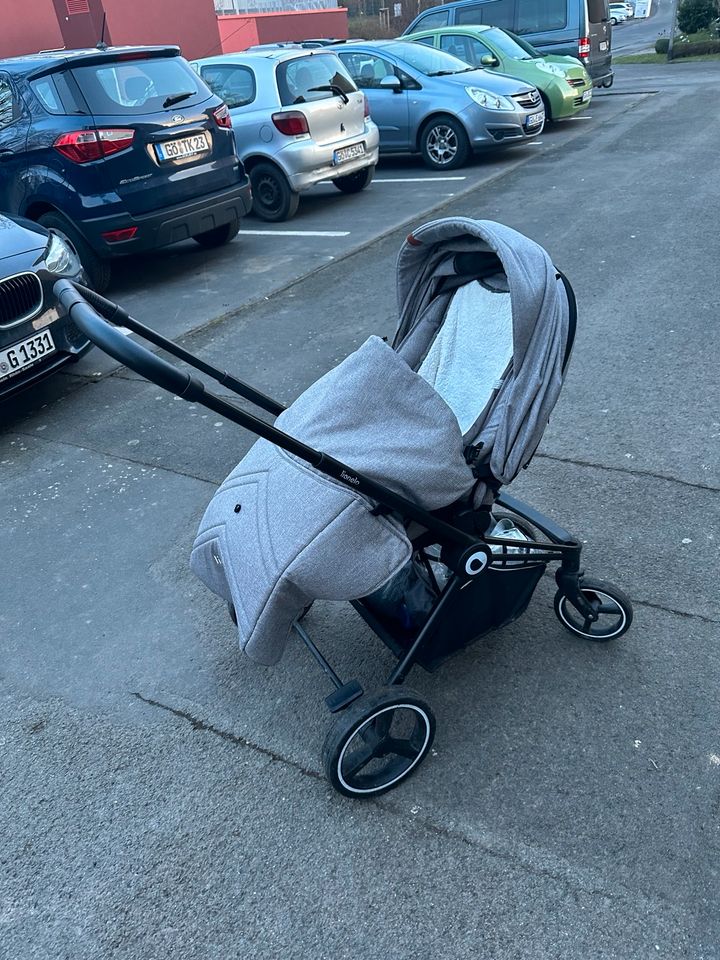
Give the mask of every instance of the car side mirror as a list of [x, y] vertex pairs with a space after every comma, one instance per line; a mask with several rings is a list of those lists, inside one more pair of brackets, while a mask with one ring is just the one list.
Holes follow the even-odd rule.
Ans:
[[390, 88], [396, 93], [402, 93], [402, 84], [399, 78], [394, 75], [389, 75], [382, 78], [380, 82], [380, 88]]
[[486, 67], [494, 67], [499, 65], [499, 60], [495, 56], [490, 54], [491, 55], [485, 55], [481, 58], [480, 62], [481, 66]]

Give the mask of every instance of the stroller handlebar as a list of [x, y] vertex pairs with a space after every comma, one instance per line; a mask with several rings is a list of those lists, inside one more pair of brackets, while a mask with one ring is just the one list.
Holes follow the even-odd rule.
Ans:
[[164, 360], [145, 347], [128, 337], [111, 322], [100, 315], [77, 290], [71, 281], [62, 279], [54, 283], [54, 293], [74, 324], [94, 343], [109, 355], [135, 372], [166, 390], [186, 400], [195, 401], [205, 392], [202, 382]]
[[[390, 488], [326, 454], [307, 445], [206, 389], [201, 381], [172, 365], [123, 333], [115, 324], [127, 322], [129, 328], [143, 335], [152, 336], [157, 345], [164, 345], [165, 340], [127, 315], [121, 308], [92, 291], [86, 290], [92, 306], [73, 282], [62, 279], [54, 284], [54, 293], [72, 321], [95, 344], [106, 353], [144, 378], [185, 400], [199, 403], [299, 458], [351, 490], [403, 517], [416, 520], [428, 530], [435, 531], [456, 546], [458, 567], [477, 559], [479, 549], [490, 555], [489, 548], [477, 542], [477, 538], [435, 516]], [[197, 366], [198, 359], [176, 348], [175, 353]], [[284, 408], [252, 390], [256, 397], [273, 404], [275, 415]], [[242, 395], [248, 397], [246, 386], [236, 381], [243, 389]]]

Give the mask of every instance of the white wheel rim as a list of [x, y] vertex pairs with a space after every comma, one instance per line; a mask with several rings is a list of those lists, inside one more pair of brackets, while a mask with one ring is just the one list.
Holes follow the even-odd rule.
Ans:
[[583, 632], [578, 626], [567, 619], [565, 612], [568, 602], [567, 598], [563, 596], [558, 606], [558, 610], [560, 618], [564, 625], [572, 632], [583, 637], [606, 640], [611, 639], [623, 631], [627, 622], [627, 615], [625, 609], [616, 598], [600, 590], [592, 590], [591, 592], [602, 599], [603, 598], [616, 605], [621, 618], [618, 627], [612, 632], [599, 635]]
[[[374, 713], [355, 729], [345, 743], [336, 764], [336, 770], [339, 782], [348, 791], [355, 794], [370, 794], [384, 790], [403, 779], [412, 771], [423, 758], [430, 738], [431, 724], [427, 713], [415, 704], [405, 703], [397, 703], [381, 709]], [[342, 772], [342, 766], [348, 747], [362, 729], [381, 715], [389, 711], [394, 711], [400, 709], [407, 709], [413, 711], [421, 717], [425, 728], [425, 737], [422, 745], [416, 757], [407, 768], [391, 780], [375, 787], [365, 789], [354, 787], [347, 783]]]

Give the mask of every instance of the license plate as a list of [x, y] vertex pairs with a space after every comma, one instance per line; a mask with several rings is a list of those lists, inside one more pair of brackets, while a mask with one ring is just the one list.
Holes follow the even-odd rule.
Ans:
[[365, 153], [365, 143], [358, 143], [346, 147], [335, 150], [333, 156], [333, 162], [335, 165], [363, 156]]
[[592, 89], [587, 89], [589, 90], [584, 91], [582, 95], [581, 99], [583, 103], [588, 101], [590, 100], [592, 93]]
[[52, 335], [46, 330], [8, 348], [0, 351], [0, 381], [10, 377], [55, 351], [55, 346]]
[[155, 145], [156, 154], [159, 160], [163, 161], [187, 157], [199, 154], [209, 150], [209, 144], [205, 133], [203, 133], [180, 139], [165, 141]]
[[526, 119], [526, 128], [530, 129], [539, 125], [543, 123], [545, 118], [544, 110], [543, 111], [529, 115]]
[[608, 48], [608, 41], [601, 41], [599, 45], [599, 49], [602, 51], [606, 51]]

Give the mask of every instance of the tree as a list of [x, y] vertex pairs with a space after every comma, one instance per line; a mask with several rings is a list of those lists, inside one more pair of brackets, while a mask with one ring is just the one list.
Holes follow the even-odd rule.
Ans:
[[709, 27], [711, 23], [718, 15], [718, 10], [715, 0], [682, 0], [679, 6], [677, 20], [679, 30], [683, 33], [688, 34], [696, 33]]

